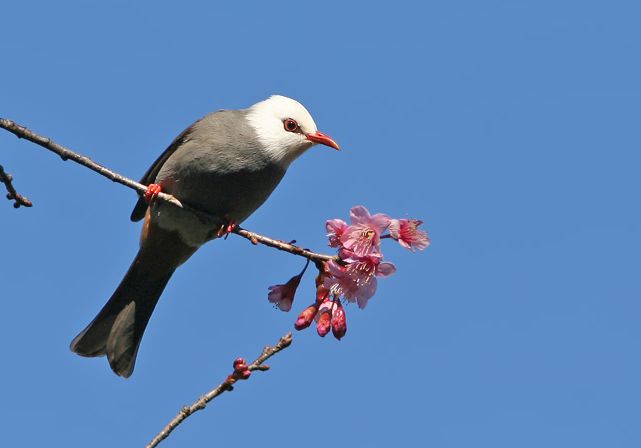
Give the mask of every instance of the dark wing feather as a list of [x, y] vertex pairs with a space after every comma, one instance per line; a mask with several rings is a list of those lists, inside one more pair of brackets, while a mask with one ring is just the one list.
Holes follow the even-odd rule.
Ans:
[[[197, 121], [182, 132], [156, 160], [149, 168], [140, 181], [141, 184], [147, 185], [152, 184], [163, 165], [172, 154], [184, 143], [189, 140], [190, 134]], [[147, 204], [143, 196], [139, 193], [139, 198], [130, 216], [131, 221], [140, 221], [145, 215], [147, 207]]]

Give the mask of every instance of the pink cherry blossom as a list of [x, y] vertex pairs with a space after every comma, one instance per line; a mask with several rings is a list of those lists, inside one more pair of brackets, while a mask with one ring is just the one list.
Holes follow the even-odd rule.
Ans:
[[340, 240], [344, 248], [360, 256], [367, 255], [371, 253], [380, 253], [380, 236], [386, 230], [390, 223], [390, 218], [384, 214], [379, 214], [371, 215], [363, 205], [353, 207], [350, 211], [351, 225], [346, 229], [344, 229]]
[[394, 239], [398, 241], [400, 245], [410, 250], [415, 251], [413, 249], [422, 250], [428, 247], [431, 241], [425, 232], [417, 228], [423, 223], [421, 220], [413, 219], [392, 219], [389, 228], [390, 236]]
[[281, 310], [287, 312], [291, 309], [295, 294], [298, 286], [302, 277], [302, 273], [291, 278], [286, 284], [269, 286], [268, 301], [273, 303]]
[[331, 259], [326, 265], [330, 277], [325, 279], [325, 286], [329, 288], [334, 295], [344, 297], [351, 302], [356, 302], [360, 308], [364, 308], [367, 304], [368, 300], [373, 296], [377, 288], [377, 281], [376, 277], [385, 277], [394, 273], [396, 269], [392, 263], [385, 262], [381, 262], [382, 256], [378, 254], [373, 254], [360, 257], [357, 256], [344, 260], [348, 264], [344, 267]]
[[344, 232], [348, 227], [346, 222], [340, 219], [334, 219], [326, 221], [326, 225], [327, 235], [329, 238], [329, 247], [339, 247], [342, 245], [340, 240]]
[[[346, 315], [341, 300], [357, 303], [359, 308], [364, 308], [376, 292], [378, 277], [385, 277], [393, 274], [397, 270], [392, 263], [384, 262], [381, 247], [381, 238], [393, 238], [408, 250], [422, 250], [429, 246], [430, 241], [426, 233], [418, 228], [423, 222], [416, 219], [393, 219], [382, 213], [372, 215], [363, 205], [357, 205], [350, 210], [350, 225], [338, 218], [326, 221], [327, 234], [330, 247], [337, 248], [337, 256], [324, 263], [316, 278], [316, 302], [300, 313], [295, 324], [297, 331], [306, 328], [315, 320], [318, 334], [323, 337], [331, 331], [338, 340], [345, 336], [347, 330]], [[300, 278], [293, 277], [287, 284], [270, 287], [269, 299], [281, 309], [289, 310]]]

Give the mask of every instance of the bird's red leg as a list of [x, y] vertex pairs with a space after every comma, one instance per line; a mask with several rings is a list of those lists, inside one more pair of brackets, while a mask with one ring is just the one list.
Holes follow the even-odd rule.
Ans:
[[226, 239], [229, 234], [233, 232], [237, 225], [234, 221], [228, 220], [227, 220], [226, 224], [223, 224], [217, 232], [216, 236], [219, 238], [223, 236], [225, 236]]
[[152, 184], [154, 183], [147, 185], [147, 189], [144, 195], [146, 203], [151, 203], [158, 195], [162, 190], [160, 184]]

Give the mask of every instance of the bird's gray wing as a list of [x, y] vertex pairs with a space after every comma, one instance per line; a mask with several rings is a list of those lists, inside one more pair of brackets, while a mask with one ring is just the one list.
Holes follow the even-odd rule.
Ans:
[[[189, 140], [193, 128], [199, 120], [187, 128], [173, 140], [173, 141], [168, 147], [156, 160], [145, 173], [140, 181], [144, 186], [153, 183], [159, 171], [170, 156], [182, 145]], [[131, 214], [130, 219], [134, 222], [139, 221], [144, 217], [147, 208], [147, 204], [143, 196], [139, 193], [139, 198]]]

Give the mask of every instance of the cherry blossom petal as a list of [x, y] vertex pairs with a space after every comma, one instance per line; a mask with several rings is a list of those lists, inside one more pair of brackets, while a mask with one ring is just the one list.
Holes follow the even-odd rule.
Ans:
[[370, 214], [367, 208], [361, 205], [351, 207], [350, 212], [350, 218], [352, 224], [358, 224], [364, 222], [368, 220], [370, 216]]
[[372, 216], [369, 223], [377, 232], [379, 236], [387, 229], [390, 223], [391, 219], [385, 214], [380, 213]]
[[281, 310], [287, 312], [291, 310], [291, 309], [296, 291], [302, 277], [302, 273], [291, 278], [286, 284], [269, 286], [268, 301], [273, 303]]
[[426, 232], [417, 228], [422, 224], [422, 221], [414, 219], [392, 219], [389, 225], [390, 236], [394, 239], [398, 241], [401, 246], [411, 251], [418, 250], [422, 250], [428, 247], [430, 243], [430, 240]]
[[396, 268], [394, 264], [389, 262], [383, 262], [378, 265], [378, 266], [376, 270], [376, 275], [380, 277], [386, 277], [391, 275], [395, 273], [396, 272]]
[[354, 297], [360, 309], [364, 309], [369, 301], [375, 293], [377, 288], [377, 282], [376, 277], [372, 276], [367, 279], [367, 280], [358, 287], [354, 293]]
[[339, 247], [342, 245], [340, 240], [344, 232], [348, 227], [347, 223], [340, 219], [334, 219], [326, 221], [326, 225], [327, 235], [329, 239], [329, 247]]
[[398, 219], [392, 219], [390, 223], [389, 228], [390, 235], [393, 239], [398, 240], [400, 237], [400, 220]]

